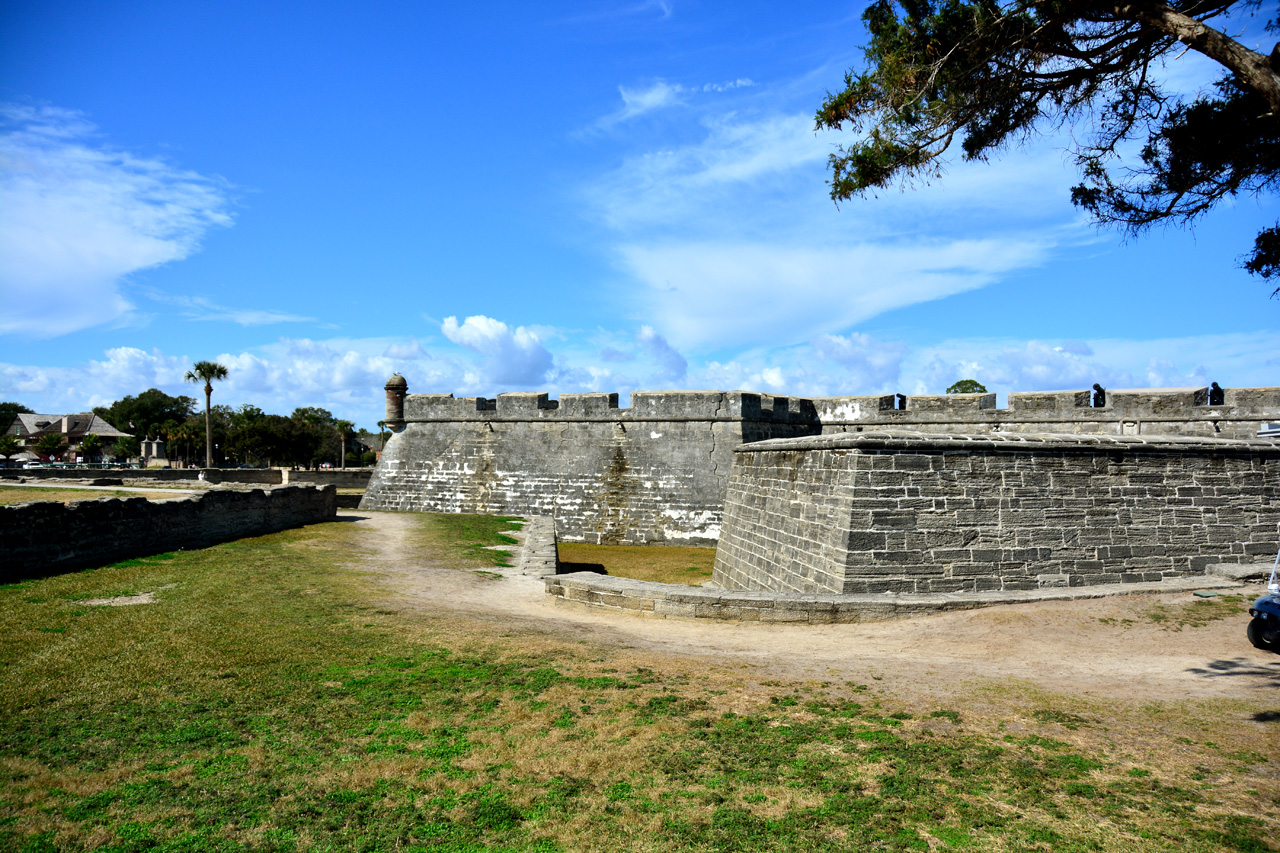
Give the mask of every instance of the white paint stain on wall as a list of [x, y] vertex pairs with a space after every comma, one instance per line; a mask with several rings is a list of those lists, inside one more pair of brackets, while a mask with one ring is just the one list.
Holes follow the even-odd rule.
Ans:
[[843, 403], [828, 409], [823, 409], [820, 413], [820, 418], [825, 421], [830, 420], [837, 421], [860, 420], [864, 418], [861, 403], [856, 401]]

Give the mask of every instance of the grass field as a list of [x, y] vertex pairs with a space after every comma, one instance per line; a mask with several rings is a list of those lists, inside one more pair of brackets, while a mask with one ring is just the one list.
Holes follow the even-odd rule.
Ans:
[[674, 546], [651, 546], [601, 545], [562, 542], [557, 546], [563, 571], [603, 571], [610, 575], [648, 581], [699, 586], [712, 578], [716, 548]]
[[[1212, 707], [1168, 704], [1109, 708], [1012, 686], [1018, 711], [993, 717], [958, 700], [940, 707], [907, 707], [875, 682], [759, 682], [745, 695], [739, 667], [665, 657], [452, 613], [429, 618], [400, 613], [356, 567], [368, 544], [354, 523], [330, 523], [196, 551], [129, 561], [99, 569], [0, 588], [0, 849], [20, 851], [369, 851], [740, 850], [1274, 851], [1278, 793], [1257, 790], [1258, 778], [1275, 780], [1276, 758], [1242, 748]], [[451, 565], [483, 567], [493, 554], [473, 547], [495, 539], [509, 522], [461, 521], [456, 527], [426, 524], [415, 546]], [[92, 607], [85, 600], [155, 592], [155, 605]]]
[[182, 495], [165, 494], [161, 491], [131, 491], [119, 489], [91, 489], [27, 487], [0, 485], [0, 505], [4, 505], [32, 501], [49, 501], [68, 502], [82, 500], [90, 500], [107, 497], [145, 497], [149, 499], [171, 499]]

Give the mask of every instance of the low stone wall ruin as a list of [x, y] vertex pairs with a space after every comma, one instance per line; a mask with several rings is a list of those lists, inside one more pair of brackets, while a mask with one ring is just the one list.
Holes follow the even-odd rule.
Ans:
[[238, 490], [211, 490], [183, 498], [152, 501], [142, 497], [94, 499], [67, 503], [40, 501], [0, 506], [0, 541], [3, 545], [3, 558], [0, 562], [0, 583], [79, 568], [103, 565], [126, 558], [201, 547], [333, 519], [336, 515], [336, 489], [332, 487], [284, 486], [270, 489]]
[[32, 469], [0, 469], [0, 482], [16, 481], [75, 480], [106, 478], [161, 483], [186, 483], [198, 481], [200, 472], [204, 471], [206, 481], [213, 484], [254, 485], [333, 485], [339, 488], [365, 488], [374, 472], [372, 468], [294, 470], [278, 468], [253, 469], [249, 468], [124, 469], [54, 468]]
[[113, 479], [125, 479], [147, 483], [181, 483], [198, 481], [201, 470], [205, 472], [207, 482], [217, 484], [279, 485], [284, 482], [281, 469], [187, 468], [183, 469], [165, 469], [161, 468], [141, 469], [123, 468], [119, 469], [59, 468], [24, 469], [0, 469], [0, 482], [21, 481], [40, 481], [79, 480], [104, 478]]
[[1275, 552], [1280, 536], [1280, 442], [1160, 437], [1029, 435], [935, 435], [907, 432], [863, 432], [763, 442], [736, 450], [713, 579], [721, 587], [801, 593], [952, 592], [1154, 582], [1203, 572], [1208, 564], [1249, 562]]
[[304, 470], [282, 470], [283, 482], [290, 485], [332, 485], [339, 488], [366, 488], [374, 470], [370, 468], [346, 469], [322, 469]]

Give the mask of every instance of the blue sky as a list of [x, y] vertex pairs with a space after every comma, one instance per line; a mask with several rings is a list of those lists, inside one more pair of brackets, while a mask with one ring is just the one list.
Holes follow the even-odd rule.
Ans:
[[[710, 387], [790, 394], [939, 393], [956, 378], [975, 377], [997, 392], [1105, 386], [1280, 385], [1280, 299], [1237, 267], [1258, 229], [1280, 218], [1275, 198], [1244, 198], [1220, 207], [1191, 230], [1159, 230], [1134, 240], [1093, 228], [1068, 202], [1074, 176], [1064, 137], [1038, 137], [986, 164], [952, 163], [937, 183], [835, 207], [826, 194], [826, 157], [844, 137], [813, 132], [813, 112], [862, 56], [861, 3], [642, 2], [480, 3], [0, 2], [0, 397], [46, 412], [81, 410], [153, 387], [200, 396], [180, 378], [195, 360], [217, 359], [231, 370], [213, 402], [282, 412], [317, 404], [370, 429], [381, 415], [381, 385], [393, 370], [406, 375], [412, 392], [603, 391]], [[1189, 91], [1216, 78], [1217, 68], [1189, 53], [1164, 70], [1172, 86]], [[1270, 50], [1257, 19], [1240, 21], [1248, 46]]]

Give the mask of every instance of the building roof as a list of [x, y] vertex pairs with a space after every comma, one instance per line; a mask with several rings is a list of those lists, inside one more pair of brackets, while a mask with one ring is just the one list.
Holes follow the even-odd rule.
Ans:
[[115, 438], [131, 435], [117, 429], [102, 418], [93, 413], [79, 413], [55, 415], [34, 413], [20, 413], [5, 434], [23, 438], [34, 438], [47, 433], [55, 433], [74, 440], [91, 434], [107, 438]]

